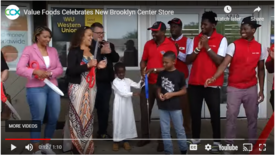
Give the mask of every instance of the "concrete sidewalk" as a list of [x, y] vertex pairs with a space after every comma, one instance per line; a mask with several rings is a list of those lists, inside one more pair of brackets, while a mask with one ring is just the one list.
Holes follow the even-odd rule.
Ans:
[[[126, 151], [121, 147], [119, 151], [115, 152], [112, 149], [112, 141], [95, 140], [95, 153], [98, 154], [165, 154], [162, 152], [156, 152], [157, 145], [157, 141], [152, 141], [147, 145], [143, 147], [136, 147], [137, 140], [129, 141], [132, 146], [132, 151]], [[2, 154], [30, 154], [32, 153], [24, 148], [30, 141], [6, 141], [5, 138], [29, 138], [29, 133], [24, 133], [6, 132], [2, 121], [1, 139], [2, 141], [1, 146], [1, 150]], [[202, 120], [201, 139], [208, 139], [203, 141], [199, 146], [197, 151], [189, 151], [188, 154], [209, 154], [209, 152], [205, 150], [205, 145], [214, 143], [210, 140], [212, 137], [212, 131], [211, 127], [210, 120]], [[239, 119], [237, 124], [237, 138], [243, 139], [247, 139], [247, 123], [246, 119]], [[266, 151], [262, 152], [262, 154], [274, 154], [274, 130], [266, 142]], [[151, 126], [151, 138], [157, 138], [159, 123], [158, 121], [152, 121]], [[249, 154], [243, 151], [243, 143], [247, 143], [247, 140], [238, 140], [234, 142], [238, 147], [237, 154]], [[258, 135], [260, 135], [263, 129], [267, 122], [267, 120], [258, 120]], [[55, 140], [51, 142], [54, 146], [62, 148], [62, 140]], [[54, 138], [62, 139], [62, 130], [56, 130]], [[179, 154], [180, 152], [176, 141], [173, 141], [174, 147], [174, 153]], [[222, 128], [222, 137], [223, 139], [225, 128], [225, 120], [222, 120], [221, 126]], [[59, 149], [55, 149], [56, 154], [71, 154], [71, 152], [64, 153]], [[110, 122], [109, 127], [109, 133], [112, 134], [112, 125]], [[11, 144], [18, 147], [11, 152]], [[140, 132], [140, 122], [137, 122], [137, 128]], [[97, 124], [95, 124], [94, 136], [97, 129]], [[173, 130], [172, 135], [175, 139], [175, 133]]]

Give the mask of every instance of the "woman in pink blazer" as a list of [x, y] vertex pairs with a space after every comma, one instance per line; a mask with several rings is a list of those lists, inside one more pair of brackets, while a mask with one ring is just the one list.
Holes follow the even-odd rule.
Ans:
[[[32, 120], [37, 120], [41, 121], [41, 126], [43, 123], [43, 119], [45, 114], [46, 108], [47, 110], [48, 122], [45, 129], [45, 138], [52, 138], [55, 131], [56, 126], [60, 111], [60, 96], [43, 82], [40, 79], [48, 78], [53, 84], [58, 85], [56, 78], [63, 73], [63, 69], [59, 59], [58, 53], [56, 49], [48, 46], [51, 39], [52, 33], [50, 29], [46, 27], [39, 27], [35, 30], [33, 40], [34, 44], [26, 47], [23, 52], [18, 63], [16, 73], [20, 76], [27, 78], [26, 90], [28, 105], [29, 103], [30, 111], [32, 116]], [[33, 150], [35, 154], [55, 154], [50, 146], [49, 141], [45, 141], [43, 147], [39, 146], [39, 140], [32, 140], [33, 146]], [[36, 69], [31, 68], [27, 67], [34, 61], [38, 63], [40, 68]], [[40, 132], [31, 132], [31, 138], [35, 139], [40, 138]], [[36, 75], [39, 79], [35, 78]], [[32, 66], [35, 68], [36, 65]]]

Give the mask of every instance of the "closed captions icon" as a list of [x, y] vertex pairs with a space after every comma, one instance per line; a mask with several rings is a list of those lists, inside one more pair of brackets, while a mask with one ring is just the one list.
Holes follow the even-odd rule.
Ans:
[[232, 7], [228, 5], [227, 4], [224, 8], [224, 12], [226, 13], [230, 13], [232, 11]]
[[197, 149], [197, 144], [190, 144], [189, 146], [189, 150], [194, 151], [198, 150]]

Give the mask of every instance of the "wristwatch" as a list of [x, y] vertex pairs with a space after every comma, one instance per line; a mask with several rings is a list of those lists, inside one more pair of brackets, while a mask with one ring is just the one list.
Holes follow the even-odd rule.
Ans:
[[157, 71], [157, 69], [155, 67], [153, 71], [156, 73]]

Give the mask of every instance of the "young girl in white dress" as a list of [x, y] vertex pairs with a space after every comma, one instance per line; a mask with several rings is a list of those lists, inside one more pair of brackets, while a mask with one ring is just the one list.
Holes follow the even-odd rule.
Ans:
[[131, 148], [129, 143], [127, 140], [129, 139], [136, 138], [137, 134], [134, 114], [132, 100], [132, 96], [139, 96], [139, 93], [133, 92], [131, 92], [131, 87], [135, 88], [140, 89], [142, 84], [142, 80], [137, 83], [128, 78], [125, 78], [125, 73], [126, 69], [124, 64], [120, 62], [114, 65], [116, 77], [113, 82], [112, 87], [113, 88], [115, 97], [114, 96], [113, 115], [113, 149], [114, 151], [118, 151], [120, 142], [123, 142], [123, 146], [125, 150], [130, 150]]

